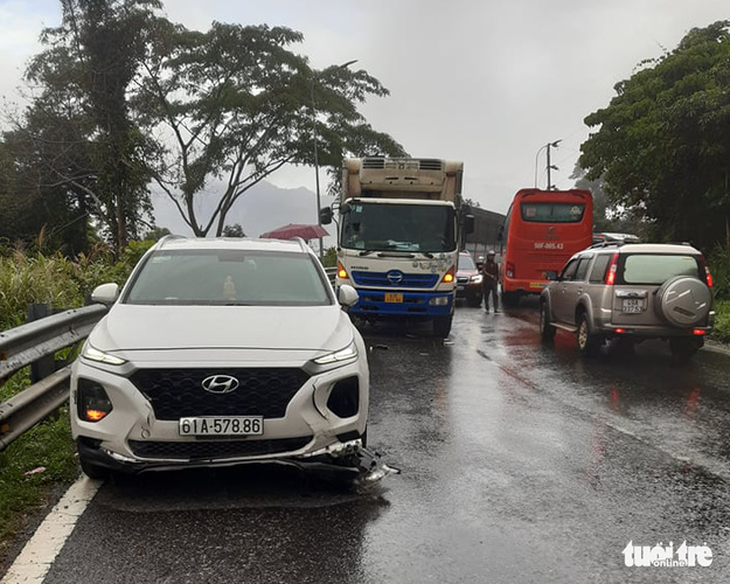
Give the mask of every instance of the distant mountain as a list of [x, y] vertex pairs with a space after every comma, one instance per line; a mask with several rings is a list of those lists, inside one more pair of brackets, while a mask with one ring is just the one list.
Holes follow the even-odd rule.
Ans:
[[[231, 225], [237, 223], [241, 225], [245, 234], [250, 237], [257, 237], [264, 233], [291, 223], [316, 224], [316, 194], [306, 188], [284, 189], [263, 180], [253, 187], [238, 199], [228, 214], [225, 223]], [[164, 193], [152, 193], [152, 200], [156, 224], [160, 227], [166, 227], [173, 233], [184, 235], [192, 235], [192, 231], [184, 222], [173, 202]], [[214, 191], [207, 196], [202, 194], [196, 201], [196, 213], [201, 223], [207, 222], [219, 201]], [[325, 226], [332, 236], [323, 238], [325, 249], [336, 244], [334, 225]], [[332, 202], [333, 198], [321, 195], [321, 207], [329, 206]], [[317, 245], [317, 241], [312, 241], [313, 248]]]

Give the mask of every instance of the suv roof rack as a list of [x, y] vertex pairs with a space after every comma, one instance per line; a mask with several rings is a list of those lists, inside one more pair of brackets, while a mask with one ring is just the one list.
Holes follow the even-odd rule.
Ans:
[[598, 242], [590, 245], [588, 249], [592, 249], [610, 247], [620, 247], [627, 244], [636, 243], [634, 242], [628, 242], [621, 240], [617, 240], [615, 241], [608, 241]]

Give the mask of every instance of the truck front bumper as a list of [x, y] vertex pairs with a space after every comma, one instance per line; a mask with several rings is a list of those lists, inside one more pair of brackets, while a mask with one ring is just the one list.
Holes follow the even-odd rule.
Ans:
[[382, 290], [358, 289], [359, 299], [357, 303], [348, 310], [349, 314], [362, 317], [387, 316], [417, 316], [428, 317], [447, 316], [453, 313], [454, 307], [455, 291], [447, 292], [395, 292]]

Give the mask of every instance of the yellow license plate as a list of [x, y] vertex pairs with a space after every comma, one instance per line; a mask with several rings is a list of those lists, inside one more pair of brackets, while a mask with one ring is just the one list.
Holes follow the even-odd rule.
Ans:
[[403, 301], [403, 294], [401, 293], [386, 293], [385, 296], [385, 302], [388, 303], [402, 303]]
[[529, 285], [531, 289], [541, 289], [546, 287], [546, 283], [532, 282]]

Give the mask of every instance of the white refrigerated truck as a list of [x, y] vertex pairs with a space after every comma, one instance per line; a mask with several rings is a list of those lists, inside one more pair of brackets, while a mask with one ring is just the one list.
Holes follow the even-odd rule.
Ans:
[[[359, 292], [359, 302], [349, 311], [352, 316], [367, 320], [408, 317], [431, 320], [435, 336], [445, 337], [450, 333], [455, 301], [457, 261], [461, 232], [469, 230], [473, 224], [473, 217], [460, 215], [463, 163], [437, 159], [367, 157], [345, 159], [343, 163], [342, 192], [339, 203], [338, 266], [336, 285], [350, 284]], [[324, 223], [331, 219], [331, 210], [321, 216]]]

